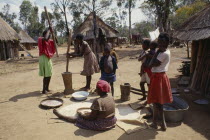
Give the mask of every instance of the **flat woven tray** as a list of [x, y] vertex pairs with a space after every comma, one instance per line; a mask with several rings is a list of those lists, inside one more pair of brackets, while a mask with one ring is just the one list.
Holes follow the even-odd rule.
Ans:
[[40, 106], [44, 107], [45, 108], [55, 108], [59, 107], [63, 105], [63, 100], [59, 98], [47, 98], [49, 99], [45, 99], [40, 102]]

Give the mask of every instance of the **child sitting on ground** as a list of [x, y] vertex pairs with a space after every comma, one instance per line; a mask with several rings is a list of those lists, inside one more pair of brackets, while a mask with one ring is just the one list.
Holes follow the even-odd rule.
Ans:
[[107, 81], [111, 86], [112, 96], [114, 96], [114, 83], [116, 80], [116, 69], [118, 68], [116, 59], [115, 57], [111, 55], [111, 44], [109, 43], [107, 44], [106, 45], [106, 46], [104, 50], [104, 54], [101, 58], [99, 65], [100, 65], [101, 73], [101, 78], [99, 79]]

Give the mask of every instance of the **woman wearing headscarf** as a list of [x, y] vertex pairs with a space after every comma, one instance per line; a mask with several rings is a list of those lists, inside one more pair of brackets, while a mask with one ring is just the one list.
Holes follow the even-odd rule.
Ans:
[[109, 91], [110, 93], [110, 87], [109, 83], [103, 80], [99, 80], [101, 81], [98, 81], [96, 87], [96, 91], [100, 97], [94, 100], [91, 106], [91, 112], [85, 115], [79, 114], [79, 116], [77, 120], [75, 125], [81, 128], [86, 129], [101, 131], [107, 130], [113, 128], [115, 125], [117, 120], [115, 116], [115, 103], [113, 97], [107, 94]]

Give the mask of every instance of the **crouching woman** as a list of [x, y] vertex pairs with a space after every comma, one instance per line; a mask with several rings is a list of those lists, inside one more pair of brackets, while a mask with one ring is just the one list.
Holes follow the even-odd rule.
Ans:
[[98, 80], [96, 87], [96, 91], [100, 97], [94, 100], [91, 107], [91, 111], [88, 115], [86, 114], [84, 115], [80, 114], [77, 120], [75, 125], [81, 128], [86, 129], [101, 131], [107, 130], [113, 128], [115, 125], [117, 120], [115, 116], [115, 103], [113, 97], [107, 94], [109, 91], [110, 93], [110, 86], [107, 81], [101, 80], [99, 82]]

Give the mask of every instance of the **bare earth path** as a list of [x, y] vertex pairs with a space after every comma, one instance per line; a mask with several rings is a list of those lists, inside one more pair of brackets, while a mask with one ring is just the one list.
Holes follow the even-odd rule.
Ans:
[[[168, 124], [168, 128], [166, 132], [163, 132], [150, 129], [139, 131], [130, 135], [125, 134], [124, 131], [117, 127], [112, 130], [104, 132], [98, 132], [80, 129], [69, 123], [58, 120], [56, 116], [52, 113], [52, 110], [42, 110], [39, 106], [40, 101], [46, 98], [46, 95], [39, 94], [42, 86], [42, 78], [38, 76], [38, 70], [37, 59], [35, 58], [29, 61], [34, 63], [20, 64], [19, 67], [15, 67], [7, 72], [3, 71], [0, 77], [0, 139], [5, 140], [74, 140], [86, 139], [95, 140], [145, 140], [151, 139], [172, 140], [170, 139], [179, 140], [195, 140], [210, 139], [210, 118], [209, 107], [205, 106], [199, 106], [192, 103], [192, 100], [199, 97], [198, 96], [189, 94], [182, 96], [187, 100], [190, 105], [190, 109], [186, 115], [183, 123], [179, 124]], [[123, 48], [124, 49], [116, 49], [120, 55], [119, 68], [117, 72], [117, 81], [115, 84], [115, 98], [116, 100], [120, 98], [120, 92], [119, 85], [128, 81], [133, 87], [139, 87], [139, 83], [140, 79], [138, 75], [140, 64], [136, 59], [129, 59], [129, 55], [136, 56], [139, 50], [138, 48], [133, 49]], [[65, 71], [65, 58], [63, 54], [60, 58], [54, 58], [54, 74], [50, 86], [53, 91], [60, 96], [64, 88], [61, 73]], [[83, 58], [78, 58], [70, 61], [70, 68], [71, 72], [76, 73], [81, 72], [83, 65]], [[177, 69], [181, 63], [180, 61], [173, 59], [168, 73], [169, 77], [173, 82], [174, 80], [178, 74]], [[81, 76], [78, 74], [73, 74], [73, 88], [78, 89], [85, 85], [85, 77]], [[173, 57], [182, 57], [186, 55], [184, 49], [171, 49]], [[93, 88], [100, 77], [100, 74], [94, 74], [92, 84]], [[136, 102], [139, 96], [131, 94], [131, 102]], [[11, 68], [8, 64], [1, 62], [0, 68], [6, 67]], [[70, 104], [70, 98], [64, 98], [65, 104]], [[61, 54], [65, 53], [65, 48], [60, 49]], [[175, 88], [175, 83], [171, 85]], [[27, 61], [24, 60], [17, 63]], [[9, 65], [15, 65], [13, 63]]]

